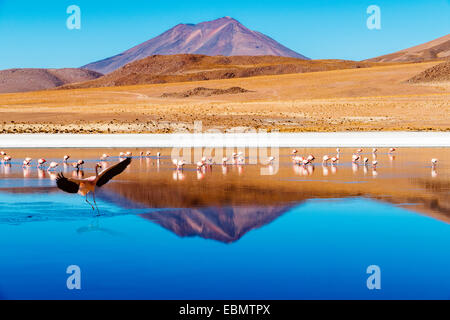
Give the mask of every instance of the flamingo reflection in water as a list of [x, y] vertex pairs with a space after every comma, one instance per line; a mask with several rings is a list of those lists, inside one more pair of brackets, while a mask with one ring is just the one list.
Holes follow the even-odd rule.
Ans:
[[61, 173], [58, 174], [56, 181], [58, 188], [68, 193], [77, 193], [83, 196], [86, 196], [86, 202], [90, 204], [93, 210], [95, 210], [94, 206], [88, 201], [88, 194], [92, 192], [94, 204], [98, 211], [98, 207], [96, 203], [95, 196], [95, 192], [97, 187], [101, 187], [110, 181], [114, 177], [118, 175], [124, 171], [128, 166], [131, 162], [131, 158], [129, 157], [118, 163], [103, 170], [99, 174], [98, 169], [103, 167], [98, 162], [95, 167], [95, 176], [91, 176], [87, 178], [82, 179], [76, 178], [67, 178]]

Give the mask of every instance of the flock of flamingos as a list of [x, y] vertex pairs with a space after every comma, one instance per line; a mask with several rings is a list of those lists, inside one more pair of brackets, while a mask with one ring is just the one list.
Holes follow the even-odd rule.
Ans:
[[[363, 149], [359, 148], [352, 155], [352, 164], [359, 164], [361, 161], [364, 166], [371, 166], [375, 169], [379, 162], [376, 160], [377, 148], [372, 149], [373, 160], [369, 163], [369, 158], [361, 156]], [[312, 154], [306, 157], [298, 156], [298, 150], [294, 149], [291, 151], [293, 163], [300, 166], [305, 166], [313, 163], [316, 159]], [[242, 152], [237, 153], [233, 153], [230, 160], [226, 157], [222, 158], [222, 165], [226, 165], [230, 163], [235, 164], [242, 164], [246, 162]], [[56, 171], [60, 163], [54, 161], [49, 163], [48, 164], [45, 158], [39, 158], [36, 163], [37, 168], [47, 168], [47, 171]], [[324, 155], [322, 158], [322, 164], [327, 165], [330, 161], [332, 165], [336, 165], [340, 161], [341, 149], [337, 147], [335, 156]], [[208, 158], [204, 157], [196, 164], [198, 170], [216, 164], [211, 157]], [[12, 156], [8, 154], [4, 151], [0, 151], [1, 160], [3, 164], [10, 164], [13, 160]], [[187, 164], [185, 160], [181, 159], [172, 159], [173, 164], [177, 170], [183, 170], [183, 167]], [[70, 164], [76, 171], [81, 169], [85, 163], [84, 160], [79, 160]], [[129, 152], [120, 152], [119, 157], [119, 161], [128, 158], [132, 158], [132, 152], [128, 151]], [[33, 159], [27, 156], [23, 161], [22, 166], [25, 167], [31, 167]], [[151, 157], [151, 151], [141, 151], [139, 155], [140, 158], [147, 157], [145, 158]], [[62, 162], [63, 164], [67, 165], [72, 156], [68, 155], [64, 155]], [[111, 156], [107, 154], [103, 154], [99, 159], [104, 162], [109, 160]], [[430, 160], [432, 165], [434, 167], [438, 164], [438, 159], [434, 158]], [[274, 162], [276, 157], [267, 157], [267, 163], [270, 164]], [[396, 148], [390, 148], [388, 153], [392, 155], [396, 150]], [[161, 158], [161, 153], [157, 151], [156, 156], [157, 160]]]
[[[72, 177], [66, 178], [61, 171], [55, 177], [56, 183], [58, 188], [68, 193], [76, 193], [86, 197], [86, 202], [90, 204], [93, 210], [98, 209], [95, 198], [95, 193], [96, 189], [104, 185], [116, 176], [123, 172], [130, 164], [133, 157], [132, 152], [122, 152], [118, 155], [119, 161], [114, 164], [109, 165], [106, 163], [114, 157], [104, 153], [100, 158], [101, 162], [96, 164], [95, 169], [95, 175], [84, 178], [82, 169], [85, 163], [83, 159], [70, 163], [71, 155], [64, 155], [62, 163], [65, 167], [71, 165], [74, 169]], [[359, 148], [352, 155], [352, 166], [354, 170], [360, 164], [364, 165], [364, 168], [372, 167], [373, 175], [377, 175], [376, 168], [378, 163], [376, 154], [378, 150], [375, 148], [372, 149], [372, 159], [371, 163], [367, 157], [362, 157], [363, 148]], [[313, 168], [313, 164], [316, 159], [314, 155], [311, 154], [305, 157], [298, 155], [298, 150], [294, 149], [291, 153], [291, 158], [294, 168], [302, 169], [308, 174]], [[22, 163], [22, 168], [26, 169], [36, 165], [39, 170], [45, 169], [49, 172], [55, 172], [61, 163], [53, 162], [47, 163], [46, 158], [40, 158], [33, 165], [33, 159], [27, 156]], [[222, 167], [225, 168], [230, 164], [237, 165], [245, 164], [245, 158], [243, 152], [232, 153], [231, 159], [226, 157], [222, 158]], [[325, 169], [331, 161], [332, 170], [339, 163], [341, 155], [341, 150], [337, 147], [335, 156], [323, 155], [322, 160], [322, 165]], [[210, 158], [203, 157], [196, 165], [199, 174], [216, 164], [211, 156]], [[182, 159], [171, 159], [177, 174], [182, 171], [187, 162]], [[11, 165], [13, 157], [4, 151], [0, 151], [1, 160], [4, 165]], [[140, 151], [139, 158], [151, 158], [151, 151]], [[266, 165], [272, 165], [276, 158], [272, 156], [266, 159]], [[431, 163], [434, 174], [438, 159], [432, 158]], [[388, 154], [392, 156], [396, 151], [396, 148], [390, 148]], [[88, 193], [92, 194], [94, 205], [88, 200]], [[157, 160], [161, 159], [161, 153], [157, 151], [156, 156]]]

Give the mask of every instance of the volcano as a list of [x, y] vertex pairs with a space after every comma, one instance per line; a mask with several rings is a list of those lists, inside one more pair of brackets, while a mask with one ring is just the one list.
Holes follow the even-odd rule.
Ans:
[[85, 65], [83, 68], [106, 74], [111, 72], [131, 62], [155, 55], [198, 54], [212, 56], [275, 56], [290, 57], [304, 59], [308, 58], [282, 45], [271, 38], [259, 32], [248, 29], [238, 21], [230, 17], [224, 17], [222, 18], [196, 24], [179, 24], [158, 36], [149, 40], [115, 56]]

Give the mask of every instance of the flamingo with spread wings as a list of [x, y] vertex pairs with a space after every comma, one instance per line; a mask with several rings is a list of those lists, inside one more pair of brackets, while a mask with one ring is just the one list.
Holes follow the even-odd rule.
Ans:
[[91, 176], [87, 178], [82, 179], [72, 178], [67, 178], [61, 173], [59, 173], [56, 179], [57, 187], [62, 190], [68, 193], [77, 193], [83, 196], [86, 196], [86, 202], [90, 204], [94, 211], [95, 210], [94, 206], [88, 201], [88, 195], [91, 191], [93, 195], [93, 200], [95, 205], [98, 209], [95, 198], [95, 194], [96, 188], [104, 185], [110, 181], [114, 177], [118, 175], [124, 171], [128, 166], [131, 162], [131, 158], [129, 157], [118, 163], [103, 170], [99, 174], [98, 169], [102, 167], [101, 164], [97, 163], [95, 169], [95, 176]]

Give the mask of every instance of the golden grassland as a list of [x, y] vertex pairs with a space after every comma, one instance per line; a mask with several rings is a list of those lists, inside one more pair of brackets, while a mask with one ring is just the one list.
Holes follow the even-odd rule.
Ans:
[[[0, 133], [34, 133], [38, 132], [61, 133], [154, 133], [192, 130], [194, 121], [201, 120], [205, 129], [215, 128], [226, 131], [234, 127], [240, 127], [297, 132], [308, 131], [414, 130], [433, 130], [450, 131], [450, 90], [448, 83], [410, 84], [405, 81], [440, 62], [430, 62], [392, 65], [308, 73], [175, 83], [65, 90], [54, 90], [0, 95]], [[164, 93], [183, 92], [197, 87], [220, 88], [241, 87], [251, 92], [204, 97], [194, 96], [183, 98], [161, 98]]]

